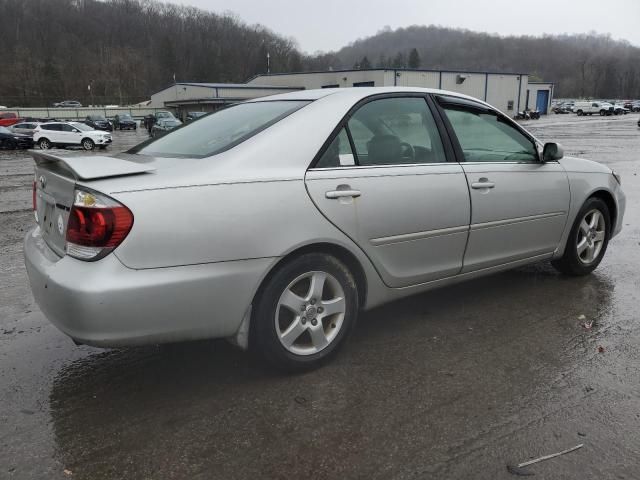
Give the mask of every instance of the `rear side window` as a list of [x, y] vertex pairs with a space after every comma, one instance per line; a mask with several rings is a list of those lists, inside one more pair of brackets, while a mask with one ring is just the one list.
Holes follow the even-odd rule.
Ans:
[[163, 157], [202, 158], [220, 153], [237, 145], [296, 111], [309, 103], [308, 101], [266, 101], [244, 103], [233, 106], [202, 118], [196, 122], [189, 123], [161, 137], [149, 140], [133, 148], [128, 152]]
[[434, 119], [424, 98], [412, 97], [395, 97], [371, 101], [357, 110], [348, 122], [348, 127], [353, 139], [359, 165], [384, 165], [434, 163], [446, 162], [445, 154]]
[[61, 131], [61, 125], [59, 124], [46, 124], [48, 125], [43, 125], [42, 124], [41, 129], [45, 130], [56, 131]]

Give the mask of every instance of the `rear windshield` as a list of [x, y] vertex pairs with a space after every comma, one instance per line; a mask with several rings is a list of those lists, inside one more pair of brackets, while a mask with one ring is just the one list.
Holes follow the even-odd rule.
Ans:
[[308, 101], [263, 101], [238, 104], [184, 125], [159, 138], [153, 138], [131, 149], [128, 153], [136, 153], [153, 156], [170, 157], [201, 158], [217, 154], [236, 146], [262, 130], [274, 124], [309, 103]]

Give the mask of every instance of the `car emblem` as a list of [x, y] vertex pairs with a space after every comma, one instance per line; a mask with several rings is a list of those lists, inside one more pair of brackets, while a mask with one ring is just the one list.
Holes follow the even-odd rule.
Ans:
[[60, 234], [61, 236], [64, 232], [64, 221], [62, 217], [62, 215], [58, 215], [57, 222], [57, 227]]
[[41, 175], [38, 181], [41, 189], [44, 189], [46, 185], [46, 179], [45, 177]]

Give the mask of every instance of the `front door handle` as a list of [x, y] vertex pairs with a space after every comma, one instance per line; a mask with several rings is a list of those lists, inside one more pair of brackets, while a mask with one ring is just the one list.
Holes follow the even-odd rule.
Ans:
[[474, 189], [487, 189], [494, 188], [496, 183], [490, 182], [487, 178], [483, 177], [481, 178], [480, 178], [478, 182], [471, 183], [471, 187]]
[[324, 194], [327, 199], [337, 199], [341, 198], [350, 197], [355, 198], [360, 196], [361, 192], [358, 190], [352, 189], [348, 186], [344, 186], [340, 185], [337, 190], [328, 191]]

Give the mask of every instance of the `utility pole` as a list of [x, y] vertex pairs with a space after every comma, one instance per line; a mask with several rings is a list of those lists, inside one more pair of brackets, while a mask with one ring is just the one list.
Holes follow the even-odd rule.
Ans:
[[270, 54], [268, 51], [266, 56], [267, 58], [267, 74], [271, 73], [270, 72]]
[[94, 103], [93, 99], [93, 95], [92, 86], [93, 80], [90, 80], [90, 82], [87, 87], [90, 95], [91, 105], [92, 107]]

